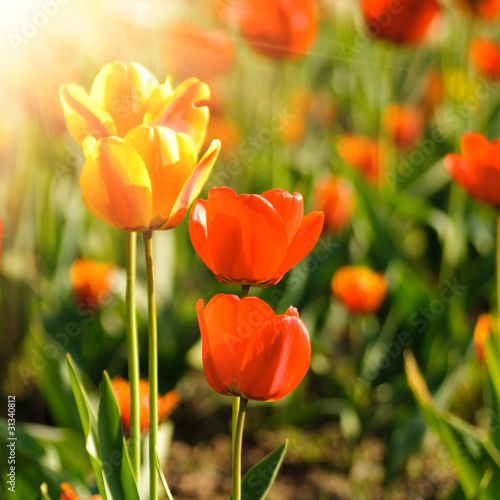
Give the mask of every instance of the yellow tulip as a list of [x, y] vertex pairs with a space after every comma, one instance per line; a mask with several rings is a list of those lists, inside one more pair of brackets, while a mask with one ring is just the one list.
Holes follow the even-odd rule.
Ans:
[[115, 61], [104, 66], [95, 78], [89, 95], [84, 89], [75, 84], [63, 85], [59, 91], [68, 130], [77, 143], [81, 144], [88, 135], [97, 140], [112, 136], [124, 137], [131, 129], [140, 125], [161, 125], [190, 136], [198, 150], [204, 142], [209, 115], [208, 107], [204, 104], [210, 97], [209, 87], [195, 78], [188, 78], [176, 88], [172, 88], [169, 78], [162, 84], [144, 67], [136, 63], [125, 64]]
[[89, 137], [82, 143], [86, 160], [80, 178], [80, 185], [83, 201], [90, 213], [103, 222], [113, 227], [127, 231], [142, 232], [169, 229], [177, 226], [182, 220], [188, 208], [201, 191], [211, 171], [220, 150], [220, 141], [214, 140], [201, 160], [197, 162], [198, 150], [189, 136], [161, 126], [152, 127], [141, 125], [128, 132], [123, 139], [118, 137], [108, 137], [96, 141], [93, 137]]

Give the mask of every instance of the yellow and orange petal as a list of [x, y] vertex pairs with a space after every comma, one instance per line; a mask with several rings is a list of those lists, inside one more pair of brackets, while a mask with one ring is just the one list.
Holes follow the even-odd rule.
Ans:
[[[130, 428], [130, 413], [131, 409], [130, 386], [126, 380], [120, 377], [114, 377], [112, 380], [112, 388], [120, 410], [123, 432], [128, 435]], [[141, 432], [145, 432], [149, 430], [149, 383], [145, 380], [139, 380], [139, 387], [140, 424]], [[158, 396], [158, 422], [165, 420], [173, 411], [179, 403], [179, 395], [174, 389], [162, 396]]]
[[280, 281], [284, 274], [304, 258], [314, 247], [321, 233], [324, 218], [323, 213], [314, 211], [305, 216], [302, 197], [299, 193], [292, 194], [280, 189], [274, 189], [259, 195], [238, 195], [228, 187], [210, 189], [207, 200], [197, 200], [191, 211], [189, 226], [191, 241], [196, 252], [220, 282], [233, 285], [272, 286]]
[[[79, 496], [77, 495], [72, 487], [69, 483], [61, 483], [60, 487], [61, 489], [61, 493], [60, 500], [81, 500]], [[99, 495], [93, 495], [95, 496], [88, 497], [87, 500], [101, 500], [101, 496]]]
[[491, 336], [492, 327], [491, 316], [488, 314], [481, 314], [478, 319], [474, 330], [474, 334], [473, 338], [477, 357], [480, 364], [484, 364], [486, 359], [485, 354], [485, 347], [487, 339]]
[[107, 301], [110, 291], [113, 273], [116, 269], [115, 265], [110, 263], [98, 262], [94, 260], [79, 258], [73, 263], [70, 270], [70, 281], [74, 299], [77, 305], [83, 304], [94, 309], [98, 310], [103, 303]]
[[295, 389], [307, 372], [310, 364], [311, 350], [309, 335], [295, 308], [290, 307], [284, 315], [276, 315], [266, 303], [254, 296], [241, 299], [234, 295], [224, 295], [220, 294], [212, 298], [204, 308], [202, 299], [197, 302], [198, 319], [202, 338], [203, 366], [207, 380], [213, 389], [221, 394], [241, 396], [251, 400], [270, 401], [281, 399]]
[[413, 106], [405, 105], [393, 104], [385, 110], [383, 119], [385, 131], [392, 141], [398, 148], [405, 149], [409, 149], [415, 146], [422, 137], [425, 123], [424, 116], [421, 110]]
[[376, 272], [369, 268], [362, 266], [345, 266], [338, 269], [333, 276], [331, 284], [333, 294], [337, 299], [341, 301], [351, 314], [368, 314], [375, 313], [381, 306], [385, 298], [387, 291], [387, 283], [384, 275]]

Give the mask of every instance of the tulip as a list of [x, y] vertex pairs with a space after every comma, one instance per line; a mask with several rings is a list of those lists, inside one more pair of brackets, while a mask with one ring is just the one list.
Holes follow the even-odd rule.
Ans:
[[302, 196], [298, 193], [291, 194], [281, 189], [274, 189], [259, 195], [237, 195], [229, 187], [211, 188], [207, 200], [197, 200], [191, 211], [189, 226], [191, 241], [196, 252], [221, 283], [236, 285], [249, 285], [263, 287], [272, 286], [280, 281], [284, 274], [304, 258], [313, 248], [321, 233], [324, 218], [323, 213], [315, 211], [304, 217]]
[[125, 64], [118, 62], [112, 62], [103, 67], [93, 82], [90, 94], [76, 84], [63, 85], [59, 91], [69, 133], [79, 145], [89, 135], [96, 139], [117, 136], [122, 138], [133, 128], [142, 124], [166, 126], [179, 133], [185, 133], [191, 137], [197, 149], [203, 144], [209, 115], [208, 107], [197, 104], [209, 100], [210, 94], [208, 86], [195, 78], [186, 80], [173, 90], [168, 77], [163, 86], [159, 84], [155, 77], [138, 63]]
[[461, 145], [462, 155], [454, 154], [450, 154], [446, 155], [444, 162], [445, 167], [451, 175], [455, 181], [465, 189], [469, 195], [477, 200], [490, 205], [500, 207], [500, 192], [498, 188], [500, 181], [500, 140], [489, 142], [485, 137], [478, 133], [467, 133], [462, 136], [461, 141]]
[[412, 106], [405, 106], [397, 104], [393, 104], [387, 108], [384, 114], [384, 128], [394, 144], [399, 148], [404, 149], [409, 149], [415, 146], [418, 141], [422, 138], [424, 127], [424, 116], [420, 109]]
[[103, 222], [113, 227], [127, 231], [144, 232], [174, 228], [181, 222], [189, 206], [198, 195], [207, 179], [219, 152], [220, 146], [219, 141], [214, 141], [199, 163], [197, 163], [197, 149], [190, 138], [186, 135], [164, 127], [138, 126], [130, 131], [124, 138], [110, 137], [96, 141], [92, 138], [88, 138], [83, 145], [86, 159], [80, 178], [80, 185], [83, 201], [90, 213]]
[[337, 146], [338, 152], [341, 158], [345, 163], [359, 171], [368, 182], [375, 184], [378, 182], [383, 170], [383, 158], [385, 155], [385, 150], [377, 140], [371, 139], [363, 136], [355, 135], [342, 135], [337, 142]]
[[375, 272], [367, 267], [357, 266], [345, 266], [338, 269], [333, 276], [331, 285], [334, 296], [342, 302], [351, 314], [368, 314], [376, 312], [380, 307], [386, 295], [387, 289], [386, 281], [383, 275]]
[[323, 232], [327, 232], [336, 233], [342, 231], [349, 223], [353, 210], [355, 201], [351, 185], [343, 179], [332, 176], [322, 178], [316, 183], [314, 192], [315, 206], [325, 214]]
[[[60, 485], [61, 491], [61, 493], [60, 500], [80, 500], [80, 498], [75, 492], [71, 485], [67, 483], [63, 483]], [[88, 497], [88, 499], [86, 500], [101, 500], [101, 496], [99, 495], [93, 495], [95, 496]]]
[[[129, 383], [124, 379], [120, 377], [114, 377], [112, 381], [112, 388], [120, 410], [123, 432], [128, 435], [130, 427], [130, 409], [131, 403]], [[142, 432], [148, 431], [149, 427], [149, 383], [145, 380], [139, 380], [140, 407], [140, 427]], [[164, 395], [158, 397], [158, 421], [161, 422], [169, 416], [178, 404], [179, 400], [179, 395], [175, 390], [171, 390]]]
[[74, 299], [77, 305], [83, 304], [97, 310], [99, 309], [101, 304], [105, 302], [109, 293], [111, 280], [113, 272], [116, 268], [113, 264], [99, 262], [89, 259], [77, 259], [70, 268], [70, 278]]
[[494, 21], [500, 17], [500, 0], [456, 0], [455, 2], [458, 8], [466, 13], [486, 21]]
[[500, 45], [492, 40], [485, 38], [477, 38], [472, 42], [471, 49], [471, 54], [472, 60], [478, 72], [484, 76], [496, 80], [500, 80]]
[[237, 7], [237, 20], [241, 33], [253, 49], [266, 56], [275, 59], [296, 58], [304, 55], [312, 45], [316, 38], [317, 30], [317, 0], [242, 0]]
[[373, 37], [387, 40], [399, 44], [413, 44], [421, 42], [427, 33], [430, 25], [440, 10], [439, 3], [435, 0], [401, 0], [397, 3], [392, 0], [362, 0], [362, 9], [368, 34]]
[[486, 342], [491, 335], [492, 325], [492, 317], [488, 314], [481, 314], [478, 319], [474, 331], [474, 344], [476, 349], [476, 353], [478, 360], [481, 365], [485, 365], [484, 364], [486, 358], [485, 353]]
[[239, 396], [250, 400], [271, 401], [281, 399], [295, 389], [305, 375], [310, 366], [311, 350], [309, 335], [295, 308], [290, 307], [284, 315], [276, 315], [266, 303], [255, 297], [239, 298], [234, 295], [219, 294], [212, 298], [205, 308], [201, 299], [197, 303], [197, 311], [202, 339], [203, 364], [206, 378], [212, 388], [221, 394]]
[[217, 30], [205, 31], [190, 24], [183, 23], [166, 26], [160, 34], [160, 53], [168, 72], [178, 78], [183, 79], [194, 76], [204, 81], [210, 80], [228, 73], [234, 66], [236, 58], [236, 52], [234, 44], [231, 39], [224, 31]]

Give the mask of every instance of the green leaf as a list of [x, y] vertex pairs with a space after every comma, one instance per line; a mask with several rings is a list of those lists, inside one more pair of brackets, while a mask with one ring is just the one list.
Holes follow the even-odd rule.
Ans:
[[51, 500], [50, 495], [49, 497], [47, 483], [42, 483], [40, 487], [40, 494], [39, 499], [42, 500]]
[[[271, 453], [257, 464], [250, 469], [244, 477], [242, 483], [242, 500], [264, 500], [276, 478], [284, 458], [288, 444], [288, 439], [285, 443]], [[233, 498], [231, 494], [229, 500]]]
[[161, 481], [162, 485], [167, 496], [168, 500], [173, 500], [173, 498], [169, 488], [165, 477], [162, 470], [158, 453], [157, 449], [155, 447], [155, 465]]
[[102, 465], [103, 479], [110, 492], [109, 498], [115, 500], [140, 500], [137, 485], [133, 474], [130, 460], [122, 431], [120, 411], [116, 400], [108, 374], [104, 371], [98, 414], [98, 441]]
[[88, 396], [83, 386], [80, 381], [75, 369], [70, 355], [68, 353], [67, 358], [67, 364], [73, 392], [77, 405], [84, 433], [87, 451], [94, 471], [96, 483], [101, 496], [102, 500], [115, 500], [109, 495], [109, 491], [106, 487], [103, 478], [102, 462], [100, 458], [97, 434], [97, 420], [94, 412], [90, 404]]

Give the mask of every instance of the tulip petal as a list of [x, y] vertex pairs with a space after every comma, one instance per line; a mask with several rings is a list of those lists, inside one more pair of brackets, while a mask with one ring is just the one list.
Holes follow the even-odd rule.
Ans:
[[116, 129], [112, 117], [95, 103], [83, 89], [77, 85], [73, 84], [60, 86], [60, 97], [64, 112], [67, 127], [70, 134], [77, 143], [80, 144], [89, 134], [96, 139], [116, 135]]
[[115, 123], [118, 136], [123, 137], [129, 130], [143, 123], [147, 102], [151, 103], [151, 96], [153, 92], [157, 93], [156, 100], [161, 101], [161, 91], [157, 80], [150, 72], [137, 63], [124, 64], [115, 61], [105, 65], [94, 80], [90, 95], [95, 102], [111, 115]]
[[296, 265], [312, 251], [322, 231], [324, 219], [324, 212], [313, 211], [304, 217], [298, 230], [290, 243], [285, 257], [281, 265], [275, 275], [280, 277]]
[[295, 389], [307, 372], [310, 365], [311, 351], [309, 335], [305, 326], [301, 320], [293, 315], [282, 315], [264, 324], [253, 336], [250, 340], [243, 361], [243, 367], [240, 377], [236, 380], [243, 396], [251, 399], [267, 401], [281, 399]]
[[205, 264], [214, 274], [216, 273], [209, 250], [207, 237], [206, 224], [206, 200], [199, 199], [195, 203], [192, 208], [189, 221], [189, 233], [192, 244], [195, 251]]
[[181, 189], [180, 193], [171, 211], [170, 219], [162, 229], [168, 229], [177, 226], [182, 220], [188, 208], [197, 196], [199, 195], [209, 176], [220, 151], [220, 142], [216, 140], [211, 143], [209, 148]]
[[288, 238], [289, 243], [290, 242], [300, 226], [302, 221], [304, 209], [302, 196], [298, 193], [291, 194], [284, 190], [280, 189], [272, 189], [262, 194], [262, 196], [270, 202], [281, 217], [284, 223]]
[[209, 100], [210, 96], [210, 91], [208, 86], [195, 78], [191, 78], [181, 83], [173, 92], [172, 94], [161, 102], [155, 105], [150, 107], [145, 115], [144, 123], [168, 127], [179, 133], [181, 132], [190, 136], [194, 143], [196, 151], [198, 152], [205, 140], [209, 114], [208, 106], [199, 104]]
[[266, 282], [273, 273], [280, 265], [285, 255], [288, 241], [283, 221], [271, 204], [260, 196], [254, 195], [245, 195], [237, 196], [230, 188], [214, 188], [209, 191], [207, 203], [207, 226], [208, 244], [213, 263], [218, 272], [217, 276], [220, 281], [229, 283], [233, 281], [243, 283], [258, 285]]
[[476, 132], [464, 134], [461, 139], [461, 149], [463, 156], [467, 162], [478, 163], [491, 163], [491, 159], [492, 147], [488, 140], [484, 136]]
[[80, 178], [80, 185], [83, 201], [90, 213], [100, 220], [111, 226], [122, 230], [143, 232], [149, 230], [151, 211], [151, 184], [146, 167], [137, 151], [130, 145], [118, 138], [112, 137], [96, 142], [93, 147], [86, 145], [86, 160]]

